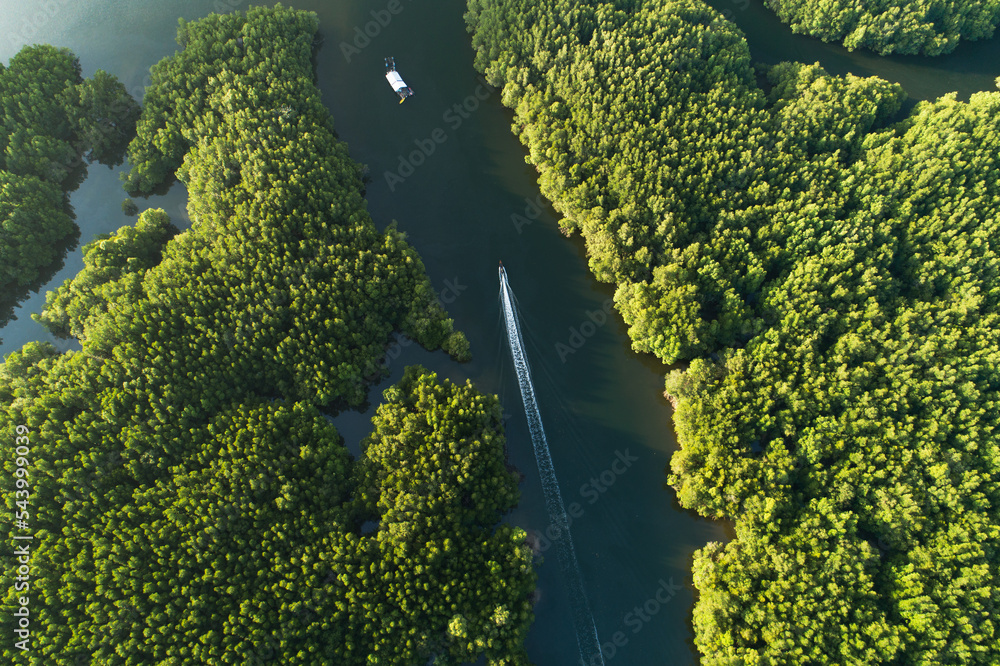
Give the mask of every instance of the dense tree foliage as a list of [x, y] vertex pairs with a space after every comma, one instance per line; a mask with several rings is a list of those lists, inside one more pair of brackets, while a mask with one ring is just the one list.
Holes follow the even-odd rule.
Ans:
[[746, 44], [736, 28], [697, 0], [563, 2], [543, 7], [514, 1], [470, 0], [468, 16], [479, 67], [500, 86], [545, 194], [564, 215], [563, 230], [583, 232], [595, 276], [618, 285], [615, 299], [637, 350], [653, 352], [666, 362], [692, 361], [667, 377], [681, 450], [673, 456], [670, 480], [684, 506], [735, 521], [737, 538], [728, 544], [711, 544], [694, 557], [696, 642], [707, 664], [831, 664], [835, 663], [996, 664], [1000, 657], [996, 618], [1000, 602], [1000, 338], [998, 249], [1000, 94], [979, 92], [967, 104], [950, 97], [924, 104], [896, 125], [903, 94], [898, 87], [877, 79], [829, 76], [818, 66], [784, 63], [760, 72], [752, 69]]
[[117, 304], [133, 303], [144, 296], [142, 282], [148, 270], [161, 263], [164, 246], [177, 232], [164, 211], [151, 209], [143, 212], [135, 227], [124, 227], [114, 234], [100, 234], [83, 248], [84, 269], [74, 278], [57, 289], [46, 294], [46, 303], [42, 314], [32, 316], [59, 337], [73, 337], [85, 342], [90, 337], [104, 338], [108, 336], [101, 331], [102, 326], [113, 325], [114, 318], [108, 315], [109, 309]]
[[64, 252], [75, 243], [79, 233], [73, 222], [67, 194], [85, 174], [83, 157], [110, 165], [119, 165], [127, 143], [133, 137], [140, 108], [113, 76], [99, 70], [92, 79], [82, 80], [79, 61], [67, 50], [45, 45], [23, 48], [5, 67], [0, 63], [0, 293], [0, 320], [5, 319], [18, 300], [60, 268]]
[[[837, 208], [840, 194], [824, 186], [859, 149], [866, 130], [889, 119], [900, 107], [902, 90], [879, 79], [829, 77], [820, 67], [783, 64], [769, 71], [770, 95], [758, 87], [746, 44], [738, 30], [700, 2], [672, 2], [635, 10], [582, 3], [551, 10], [569, 18], [553, 31], [551, 45], [539, 37], [524, 51], [533, 51], [529, 66], [515, 67], [483, 60], [496, 31], [479, 28], [473, 40], [480, 47], [478, 61], [495, 84], [505, 84], [504, 100], [517, 110], [516, 128], [530, 151], [528, 159], [539, 169], [541, 190], [564, 215], [564, 231], [582, 230], [588, 245], [591, 268], [600, 280], [619, 283], [616, 301], [629, 327], [636, 349], [653, 352], [669, 362], [720, 349], [758, 333], [762, 324], [752, 307], [769, 270], [781, 270], [787, 229], [820, 212], [819, 206]], [[532, 35], [529, 24], [545, 25], [545, 19], [505, 10], [506, 4], [489, 3], [490, 11], [470, 10], [470, 18], [489, 24], [513, 24], [519, 40]]]
[[[527, 664], [522, 644], [530, 620], [534, 576], [523, 530], [494, 524], [517, 500], [516, 476], [505, 468], [499, 402], [466, 386], [456, 386], [414, 366], [386, 396], [359, 461], [352, 461], [335, 430], [310, 401], [264, 399], [247, 392], [183, 430], [124, 411], [113, 402], [126, 400], [109, 363], [84, 353], [57, 354], [51, 346], [31, 343], [0, 366], [0, 428], [12, 443], [15, 424], [26, 424], [33, 434], [30, 524], [35, 535], [30, 596], [33, 625], [41, 629], [25, 664], [143, 664], [189, 663], [397, 665], [458, 664], [486, 656], [490, 664]], [[4, 618], [12, 618], [14, 593], [4, 598]], [[12, 565], [1, 580], [13, 592]], [[2, 650], [11, 664], [17, 652], [9, 643]], [[378, 530], [365, 530], [366, 520], [378, 523]], [[3, 514], [13, 524], [11, 506]]]
[[[179, 234], [161, 210], [145, 211], [135, 225], [87, 244], [84, 271], [49, 296], [40, 320], [56, 334], [79, 336], [84, 350], [60, 355], [49, 345], [30, 343], [0, 366], [0, 442], [5, 538], [13, 544], [15, 426], [25, 424], [30, 434], [32, 564], [31, 624], [39, 629], [25, 664], [178, 664], [182, 663], [398, 665], [453, 664], [485, 658], [489, 664], [527, 664], [522, 641], [532, 618], [533, 562], [523, 531], [496, 524], [517, 499], [516, 475], [506, 468], [499, 401], [412, 367], [385, 396], [359, 460], [353, 460], [325, 414], [364, 401], [394, 331], [406, 332], [431, 349], [444, 342], [468, 350], [435, 298], [418, 256], [393, 227], [379, 234], [365, 208], [358, 168], [335, 137], [309, 70], [317, 24], [316, 15], [277, 7], [203, 19], [181, 31], [186, 48], [154, 71], [150, 100], [175, 98], [200, 73], [221, 81], [197, 116], [161, 117], [151, 103], [133, 147], [136, 180], [152, 185], [148, 164], [165, 158], [147, 146], [168, 146], [170, 131], [183, 137], [180, 161], [157, 173], [165, 180], [176, 165], [189, 190], [193, 228]], [[15, 560], [9, 550], [2, 553], [2, 627], [12, 636]], [[20, 654], [9, 640], [0, 649], [8, 662]], [[242, 36], [247, 50], [226, 50]]]
[[881, 53], [919, 54], [932, 56], [952, 52], [962, 39], [973, 40], [990, 38], [1000, 20], [1000, 0], [958, 0], [950, 2], [929, 0], [767, 0], [767, 4], [796, 32], [808, 34], [829, 41], [840, 41], [849, 49], [861, 47]]
[[[378, 580], [378, 595], [358, 595], [366, 614], [353, 614], [357, 639], [353, 654], [346, 651], [344, 663], [371, 663], [374, 657], [392, 664], [424, 664], [432, 649], [439, 665], [472, 662], [483, 653], [491, 664], [528, 664], [522, 643], [533, 616], [530, 603], [534, 579], [524, 531], [504, 525], [492, 530], [498, 515], [515, 506], [518, 497], [517, 476], [505, 467], [499, 400], [480, 394], [468, 383], [464, 386], [436, 382], [435, 375], [410, 367], [399, 385], [388, 389], [374, 419], [374, 432], [362, 443], [363, 457], [356, 468], [356, 509], [363, 519], [380, 522], [379, 534], [362, 542], [360, 550]], [[357, 654], [362, 660], [355, 662], [347, 659]]]

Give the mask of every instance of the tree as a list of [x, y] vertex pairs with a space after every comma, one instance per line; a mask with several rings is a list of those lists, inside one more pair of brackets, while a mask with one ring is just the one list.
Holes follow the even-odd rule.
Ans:
[[962, 39], [975, 40], [991, 38], [1000, 18], [1000, 3], [996, 0], [944, 3], [922, 0], [858, 3], [841, 0], [824, 0], [807, 2], [803, 0], [770, 0], [768, 4], [784, 22], [789, 23], [795, 32], [808, 34], [829, 41], [841, 41], [849, 49], [866, 48], [884, 55], [892, 53], [926, 55], [931, 56], [949, 53], [954, 50]]
[[[879, 79], [830, 76], [818, 66], [785, 62], [755, 73], [745, 41], [732, 24], [697, 0], [533, 3], [470, 1], [467, 17], [480, 68], [502, 91], [544, 193], [563, 214], [562, 230], [582, 233], [595, 277], [616, 284], [615, 301], [637, 350], [654, 353], [666, 362], [690, 361], [666, 377], [679, 445], [667, 475], [683, 507], [735, 522], [736, 540], [707, 546], [695, 559], [694, 636], [705, 663], [995, 663], [1000, 659], [990, 614], [1000, 599], [997, 451], [1000, 344], [996, 239], [1000, 93], [979, 93], [966, 104], [947, 96], [899, 118], [902, 89]], [[828, 13], [837, 4], [819, 2], [808, 9]]]
[[[366, 210], [359, 167], [336, 138], [312, 75], [311, 59], [317, 25], [314, 14], [277, 7], [204, 19], [184, 26], [184, 50], [155, 67], [137, 135], [130, 148], [134, 180], [156, 185], [175, 174], [188, 188], [192, 227], [179, 234], [162, 210], [145, 210], [135, 223], [85, 245], [83, 271], [48, 296], [40, 321], [56, 334], [80, 337], [84, 350], [59, 355], [50, 345], [30, 344], [0, 365], [0, 446], [4, 479], [13, 480], [15, 428], [25, 423], [38, 443], [32, 453], [33, 528], [45, 536], [31, 555], [34, 579], [42, 586], [30, 609], [47, 636], [28, 661], [121, 664], [179, 663], [388, 664], [411, 666], [485, 657], [492, 663], [526, 664], [523, 641], [531, 621], [532, 557], [524, 532], [498, 522], [518, 499], [516, 475], [506, 467], [498, 400], [413, 368], [386, 395], [360, 459], [354, 461], [327, 416], [365, 403], [369, 387], [383, 376], [385, 349], [395, 333], [405, 333], [431, 348], [445, 342], [456, 356], [468, 351], [436, 298], [417, 255], [394, 227], [379, 233]], [[447, 625], [456, 612], [466, 618], [468, 642], [448, 638]], [[0, 601], [3, 618], [14, 617], [14, 585]], [[187, 106], [180, 115], [163, 114], [158, 100]], [[208, 95], [188, 95], [194, 81], [210, 81]], [[5, 550], [0, 571], [16, 572], [16, 560]], [[9, 505], [0, 514], [9, 532], [16, 528]], [[243, 35], [257, 47], [244, 53], [235, 40]], [[17, 650], [10, 642], [0, 650], [9, 662]]]
[[4, 67], [0, 66], [0, 221], [0, 289], [5, 295], [0, 301], [0, 320], [8, 318], [17, 302], [33, 289], [37, 290], [61, 267], [63, 254], [74, 246], [79, 235], [68, 202], [68, 193], [85, 177], [84, 154], [111, 164], [119, 164], [128, 138], [133, 132], [139, 108], [115, 78], [100, 70], [93, 79], [82, 80], [79, 62], [70, 51], [42, 44], [24, 48]]

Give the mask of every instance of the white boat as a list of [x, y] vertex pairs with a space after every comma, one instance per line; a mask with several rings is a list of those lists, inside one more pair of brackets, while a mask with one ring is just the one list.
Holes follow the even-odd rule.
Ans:
[[386, 71], [386, 78], [393, 90], [400, 96], [400, 104], [408, 97], [414, 95], [413, 91], [404, 81], [400, 75], [396, 70], [394, 60], [391, 56], [385, 59]]

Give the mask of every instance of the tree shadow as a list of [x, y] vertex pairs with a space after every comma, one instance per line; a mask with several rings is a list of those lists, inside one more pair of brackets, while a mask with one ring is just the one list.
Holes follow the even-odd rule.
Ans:
[[6, 284], [0, 290], [0, 329], [17, 318], [14, 314], [14, 310], [25, 300], [48, 284], [57, 273], [62, 270], [67, 254], [77, 248], [81, 234], [79, 228], [75, 223], [75, 216], [67, 204], [67, 212], [74, 221], [73, 231], [59, 242], [56, 247], [57, 258], [49, 264], [40, 268], [38, 277], [27, 285]]

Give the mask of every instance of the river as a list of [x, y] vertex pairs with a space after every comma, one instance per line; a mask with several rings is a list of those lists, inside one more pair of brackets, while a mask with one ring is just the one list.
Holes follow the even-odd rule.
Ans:
[[[547, 515], [524, 413], [505, 343], [498, 298], [497, 261], [503, 261], [519, 305], [541, 413], [566, 506], [579, 505], [571, 530], [594, 618], [602, 643], [622, 632], [606, 663], [637, 666], [696, 663], [689, 618], [693, 601], [690, 570], [692, 552], [709, 541], [727, 539], [725, 527], [681, 510], [664, 486], [663, 469], [675, 447], [667, 402], [662, 397], [664, 366], [651, 357], [633, 353], [620, 317], [603, 315], [612, 289], [592, 280], [580, 239], [568, 241], [557, 232], [555, 212], [539, 199], [535, 170], [524, 163], [524, 149], [510, 131], [512, 115], [473, 70], [471, 45], [463, 23], [464, 0], [400, 1], [401, 10], [380, 24], [372, 16], [387, 9], [388, 0], [323, 3], [312, 0], [294, 6], [319, 12], [325, 43], [317, 62], [318, 81], [341, 136], [354, 158], [370, 167], [369, 210], [380, 228], [396, 219], [420, 254], [445, 306], [471, 341], [474, 360], [464, 366], [404, 343], [390, 350], [392, 376], [369, 394], [376, 405], [382, 389], [401, 375], [404, 364], [418, 362], [456, 381], [472, 380], [481, 390], [498, 393], [504, 401], [511, 460], [525, 475], [520, 506], [506, 519], [530, 531], [545, 532]], [[0, 0], [0, 34], [22, 36], [0, 46], [4, 63], [25, 43], [46, 42], [69, 47], [80, 57], [86, 77], [99, 67], [117, 75], [133, 93], [141, 91], [149, 66], [174, 51], [176, 18], [195, 19], [215, 9], [244, 9], [247, 3], [165, 1], [154, 5], [116, 0], [52, 1], [42, 11], [25, 3]], [[901, 83], [915, 100], [957, 90], [961, 97], [994, 87], [989, 65], [1000, 61], [999, 41], [962, 45], [955, 54], [936, 59], [873, 56], [793, 35], [757, 0], [712, 0], [747, 32], [754, 58], [767, 63], [790, 58], [821, 63], [834, 73], [879, 74]], [[538, 666], [571, 666], [579, 663], [569, 604], [553, 549], [543, 552], [535, 623], [528, 639], [528, 653]], [[82, 232], [81, 242], [130, 222], [122, 213], [118, 171], [94, 164], [86, 181], [71, 197]], [[37, 294], [18, 309], [18, 319], [0, 331], [2, 355], [48, 334], [28, 317], [45, 301]], [[370, 411], [339, 414], [334, 420], [353, 451], [368, 430]], [[415, 96], [400, 106], [383, 78], [383, 58], [392, 55]], [[136, 202], [164, 208], [184, 227], [184, 189], [176, 185], [167, 195]], [[78, 248], [50, 285], [55, 286], [82, 267]], [[353, 41], [367, 27], [371, 36]]]

